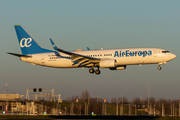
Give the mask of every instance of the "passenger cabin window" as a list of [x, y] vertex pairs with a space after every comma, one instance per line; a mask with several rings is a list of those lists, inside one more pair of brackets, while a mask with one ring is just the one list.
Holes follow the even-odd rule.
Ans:
[[104, 54], [104, 56], [112, 56], [112, 54]]
[[168, 51], [162, 51], [162, 53], [171, 53]]

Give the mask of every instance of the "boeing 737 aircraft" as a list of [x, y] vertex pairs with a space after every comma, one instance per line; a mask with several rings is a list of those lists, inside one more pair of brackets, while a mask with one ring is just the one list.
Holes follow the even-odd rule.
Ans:
[[[57, 45], [52, 41], [54, 40], [50, 39], [52, 45], [55, 50], [50, 50], [42, 48], [38, 45], [35, 41], [21, 26], [22, 25], [15, 25], [15, 29], [21, 50], [22, 54], [10, 53], [9, 51], [8, 54], [9, 54], [17, 56], [23, 61], [28, 62], [34, 65], [38, 65], [51, 67], [60, 68], [81, 68], [85, 67], [90, 69], [89, 70], [90, 74], [95, 72], [99, 76], [100, 72], [99, 68], [108, 68], [111, 70], [119, 70], [126, 69], [127, 64], [128, 65], [132, 65], [151, 64], [158, 64], [158, 69], [161, 70], [161, 69], [160, 65], [165, 64], [169, 61], [174, 59], [177, 56], [175, 54], [171, 53], [167, 50], [158, 48], [130, 48], [120, 49], [94, 50], [90, 50], [90, 49], [85, 51], [78, 49], [80, 50], [70, 51], [66, 51], [57, 47]], [[98, 68], [95, 71], [94, 68]]]

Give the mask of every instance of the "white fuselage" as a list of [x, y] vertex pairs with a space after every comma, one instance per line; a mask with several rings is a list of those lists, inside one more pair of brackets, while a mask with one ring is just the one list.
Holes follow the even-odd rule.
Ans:
[[[168, 52], [162, 52], [167, 50], [163, 49], [157, 48], [127, 48], [125, 49], [113, 49], [101, 50], [97, 50], [77, 51], [71, 51], [71, 52], [87, 56], [95, 58], [106, 59], [115, 59], [117, 62], [117, 66], [122, 65], [129, 65], [148, 64], [166, 64], [166, 62], [171, 60], [175, 58], [177, 56], [173, 54]], [[39, 65], [51, 67], [64, 68], [73, 68], [78, 67], [78, 64], [73, 65], [73, 63], [74, 63], [69, 55], [60, 52], [48, 52], [50, 53], [32, 54], [30, 55], [33, 57], [21, 57], [21, 60], [35, 65]], [[57, 53], [59, 53], [60, 56], [57, 55]]]

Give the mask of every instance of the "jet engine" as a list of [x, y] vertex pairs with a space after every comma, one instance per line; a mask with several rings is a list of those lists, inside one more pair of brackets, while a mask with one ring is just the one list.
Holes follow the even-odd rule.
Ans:
[[115, 59], [103, 59], [99, 62], [99, 66], [102, 68], [107, 68], [116, 67], [117, 65], [117, 63]]

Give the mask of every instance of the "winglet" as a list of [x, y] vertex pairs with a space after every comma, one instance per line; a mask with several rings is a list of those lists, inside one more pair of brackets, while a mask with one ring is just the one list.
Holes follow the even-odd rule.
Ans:
[[19, 24], [15, 24], [17, 25], [13, 25], [16, 26], [22, 26]]
[[55, 50], [59, 50], [58, 46], [56, 45], [54, 41], [50, 38], [50, 41], [52, 45]]

